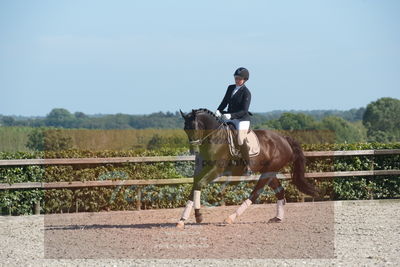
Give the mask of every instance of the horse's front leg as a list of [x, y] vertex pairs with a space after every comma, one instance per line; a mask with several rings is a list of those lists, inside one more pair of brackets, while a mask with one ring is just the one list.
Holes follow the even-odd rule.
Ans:
[[185, 221], [189, 218], [193, 207], [195, 208], [195, 214], [196, 222], [199, 223], [203, 220], [202, 214], [200, 212], [201, 203], [200, 205], [201, 189], [210, 181], [217, 177], [218, 172], [216, 167], [205, 167], [200, 171], [199, 175], [194, 178], [194, 182], [190, 196], [180, 219], [177, 224], [177, 228], [184, 228]]
[[193, 199], [195, 211], [195, 215], [196, 223], [201, 223], [203, 219], [202, 215], [200, 212], [201, 202], [200, 204], [201, 194], [201, 187], [200, 180], [201, 180], [203, 176], [199, 176], [199, 175], [202, 170], [203, 166], [203, 159], [200, 155], [196, 155], [196, 167], [194, 175], [196, 181], [194, 182], [192, 190], [189, 199]]
[[200, 203], [201, 195], [201, 190], [194, 190], [193, 199], [194, 204], [195, 214], [196, 223], [201, 223], [203, 221], [203, 217], [201, 213], [200, 214], [201, 201]]

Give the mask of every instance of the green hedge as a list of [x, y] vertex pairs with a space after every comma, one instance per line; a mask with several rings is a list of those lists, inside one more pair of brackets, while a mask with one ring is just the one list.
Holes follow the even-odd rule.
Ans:
[[[356, 177], [336, 178], [331, 181], [319, 182], [319, 185], [327, 190], [327, 194], [334, 200], [350, 200], [365, 199], [396, 198], [400, 197], [400, 176], [376, 176], [374, 177], [369, 176], [365, 177]], [[321, 159], [308, 159], [307, 171], [346, 171], [379, 170], [400, 169], [400, 155], [377, 155], [373, 156], [350, 156], [336, 157]], [[400, 149], [400, 143], [393, 143], [389, 144], [379, 143], [363, 143], [359, 144], [340, 144], [318, 145], [307, 145], [304, 150], [311, 151], [334, 150], [355, 150], [390, 149]]]
[[[40, 200], [43, 213], [53, 213], [83, 211], [130, 210], [136, 209], [136, 186], [121, 186], [113, 188], [99, 188], [43, 190], [0, 190], [0, 208], [3, 214], [11, 214], [16, 215], [32, 213], [34, 203]], [[162, 179], [188, 177], [193, 176], [194, 162], [162, 162], [160, 163], [151, 163], [51, 166], [46, 167], [38, 166], [4, 167], [0, 168], [0, 183], [14, 183], [43, 181], [47, 182], [68, 181], [88, 181], [112, 179]], [[395, 198], [400, 197], [400, 181], [399, 176], [386, 176], [384, 177], [356, 177], [316, 180], [310, 180], [325, 191], [327, 199], [350, 199]], [[380, 156], [371, 156], [316, 158], [307, 158], [307, 172], [324, 171], [346, 171], [361, 170], [400, 169], [400, 155]], [[59, 152], [15, 153], [0, 153], [0, 159], [43, 158], [117, 157], [130, 156], [153, 156], [188, 155], [188, 151], [182, 150], [163, 149], [155, 151], [84, 151], [72, 150]], [[190, 192], [191, 184], [171, 186], [146, 186], [142, 188], [142, 208], [146, 209], [161, 208], [171, 208], [184, 206]], [[247, 198], [254, 187], [254, 183], [239, 182], [241, 183], [210, 184], [202, 192], [202, 201], [204, 205], [238, 204]], [[369, 143], [367, 144], [348, 144], [304, 145], [304, 151], [343, 150], [390, 149], [400, 149], [400, 143], [389, 144]], [[286, 196], [289, 201], [297, 201], [302, 197], [289, 180], [281, 182], [286, 191]], [[259, 198], [260, 203], [271, 202], [275, 201], [275, 196], [268, 187]], [[290, 171], [289, 167], [282, 171]]]

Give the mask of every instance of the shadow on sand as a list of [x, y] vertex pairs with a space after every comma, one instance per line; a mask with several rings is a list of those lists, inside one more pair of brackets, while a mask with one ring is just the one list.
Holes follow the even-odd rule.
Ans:
[[[114, 224], [94, 224], [88, 225], [84, 224], [76, 225], [45, 225], [45, 231], [71, 230], [81, 230], [104, 229], [142, 229], [165, 228], [172, 228], [177, 229], [175, 223], [147, 223], [143, 224], [129, 224], [121, 225], [117, 224], [113, 225]], [[188, 227], [213, 226], [228, 226], [230, 225], [220, 222], [216, 223], [186, 223], [185, 226]], [[234, 224], [248, 224], [263, 223], [265, 222], [237, 222]]]

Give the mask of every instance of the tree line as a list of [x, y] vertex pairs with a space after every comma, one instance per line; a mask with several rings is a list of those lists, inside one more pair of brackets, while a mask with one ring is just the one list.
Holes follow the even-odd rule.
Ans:
[[[400, 100], [393, 98], [381, 98], [364, 107], [347, 111], [327, 110], [305, 111], [275, 111], [264, 113], [255, 113], [252, 117], [252, 127], [256, 129], [269, 129], [283, 131], [292, 135], [296, 132], [295, 137], [306, 143], [344, 143], [367, 142], [400, 142]], [[105, 115], [87, 115], [81, 112], [72, 113], [62, 108], [55, 108], [44, 118], [17, 118], [9, 116], [0, 116], [0, 126], [25, 126], [46, 129], [57, 129], [61, 128], [68, 129], [183, 129], [183, 120], [179, 112], [159, 112], [146, 115], [129, 115], [125, 114]], [[52, 131], [47, 136], [41, 131], [35, 131], [30, 137], [29, 147], [43, 147], [37, 140], [54, 139], [61, 138], [62, 143], [71, 143], [60, 137], [60, 133]], [[157, 135], [152, 138], [148, 148], [157, 148], [172, 140], [174, 144], [183, 144], [184, 142], [170, 136], [164, 140], [163, 136]]]
[[[0, 126], [13, 126], [36, 127], [54, 127], [70, 129], [141, 129], [155, 128], [160, 129], [181, 129], [183, 121], [179, 112], [158, 112], [147, 115], [112, 114], [104, 115], [88, 115], [82, 112], [78, 112], [72, 113], [66, 109], [62, 108], [54, 108], [44, 117], [26, 117], [8, 116], [0, 115]], [[316, 120], [320, 120], [328, 116], [336, 116], [352, 122], [362, 120], [362, 116], [366, 108], [360, 108], [346, 111], [328, 110], [296, 111], [297, 110], [287, 111], [280, 110], [262, 113], [254, 113], [251, 119], [252, 126], [263, 125], [266, 121], [278, 119], [284, 114], [288, 113], [308, 115]]]
[[[365, 107], [361, 115], [361, 109], [357, 110], [353, 110], [349, 113], [343, 113], [347, 116], [351, 113], [360, 118], [359, 120], [346, 119], [332, 114], [327, 114], [327, 116], [323, 116], [319, 119], [314, 116], [304, 113], [292, 113], [286, 112], [281, 114], [279, 118], [269, 120], [256, 127], [279, 130], [283, 130], [287, 132], [300, 131], [309, 131], [308, 138], [310, 137], [310, 133], [321, 131], [329, 131], [334, 134], [333, 138], [335, 143], [375, 142], [400, 142], [400, 100], [393, 98], [381, 98], [376, 101], [372, 102]], [[311, 143], [318, 141], [314, 138]], [[325, 139], [322, 141], [330, 141]], [[317, 138], [321, 137], [318, 134]]]
[[39, 127], [54, 127], [70, 129], [82, 128], [83, 129], [145, 129], [150, 128], [169, 129], [173, 128], [177, 129], [182, 127], [182, 120], [179, 112], [171, 113], [173, 112], [159, 112], [146, 115], [130, 115], [126, 114], [98, 115], [88, 115], [82, 112], [78, 112], [72, 113], [66, 109], [62, 108], [53, 108], [46, 117], [40, 118], [21, 118], [10, 116], [0, 116], [0, 126], [16, 126]]

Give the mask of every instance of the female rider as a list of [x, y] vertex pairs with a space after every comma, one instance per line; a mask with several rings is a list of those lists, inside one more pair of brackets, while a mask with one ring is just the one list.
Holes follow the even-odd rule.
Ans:
[[[250, 127], [250, 118], [251, 112], [248, 111], [250, 106], [251, 98], [251, 94], [249, 90], [245, 85], [245, 83], [249, 78], [249, 72], [246, 68], [240, 67], [234, 73], [235, 84], [229, 85], [225, 95], [215, 114], [217, 117], [221, 117], [227, 121], [231, 121], [235, 125], [238, 132], [238, 143], [244, 160], [247, 166], [249, 161], [249, 157], [248, 150], [246, 143], [244, 142], [248, 131]], [[228, 108], [226, 112], [224, 110], [228, 105]]]

